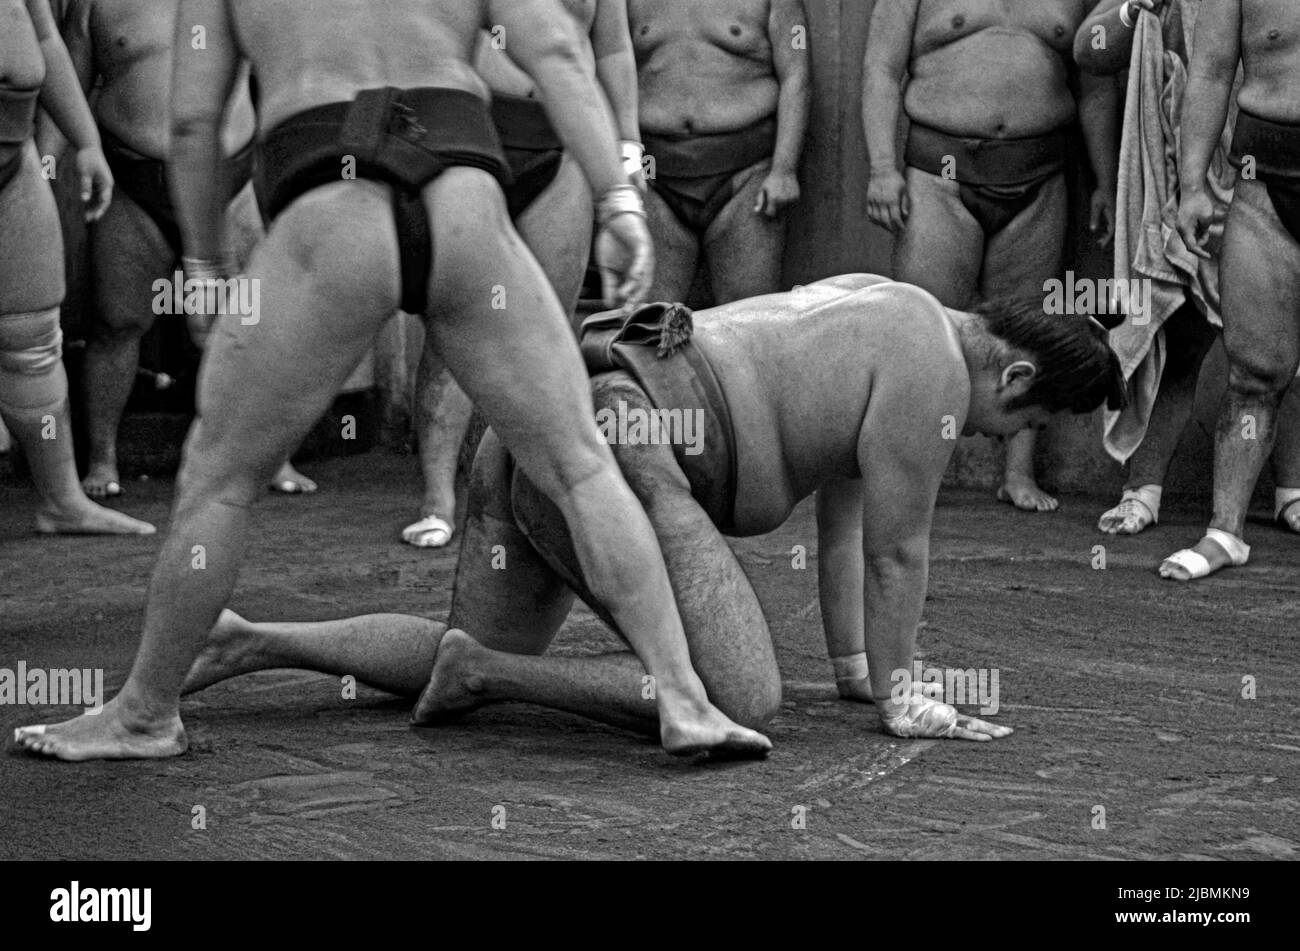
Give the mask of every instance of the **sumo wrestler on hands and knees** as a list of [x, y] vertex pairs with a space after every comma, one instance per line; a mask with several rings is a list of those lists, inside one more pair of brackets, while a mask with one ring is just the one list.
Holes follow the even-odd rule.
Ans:
[[[514, 58], [538, 81], [558, 132], [600, 197], [598, 256], [610, 305], [639, 301], [654, 264], [639, 193], [624, 178], [615, 133], [573, 23], [552, 0], [393, 0], [379, 7], [365, 0], [184, 0], [178, 15], [172, 137], [175, 189], [192, 259], [213, 262], [221, 245], [220, 125], [243, 58], [250, 61], [261, 91], [260, 169], [272, 227], [250, 262], [246, 279], [260, 281], [261, 320], [220, 319], [204, 356], [196, 421], [187, 440], [172, 523], [152, 580], [141, 647], [124, 689], [96, 716], [16, 730], [16, 742], [31, 752], [71, 760], [179, 755], [187, 746], [178, 708], [182, 681], [233, 589], [259, 487], [325, 410], [394, 309], [422, 314], [445, 360], [528, 473], [563, 510], [585, 572], [655, 679], [661, 743], [672, 754], [719, 749], [760, 754], [771, 746], [766, 738], [729, 720], [710, 701], [694, 668], [654, 533], [595, 425], [586, 376], [565, 316], [543, 274], [511, 226], [499, 183], [509, 174], [489, 120], [486, 86], [468, 64], [481, 29], [499, 23], [512, 38]], [[195, 50], [188, 38], [197, 25], [204, 27], [205, 49]], [[206, 569], [192, 568], [193, 546], [205, 546]], [[493, 309], [498, 286], [505, 288], [510, 307]], [[357, 178], [344, 177], [351, 156]]]
[[[650, 305], [631, 316], [599, 315], [586, 321], [583, 343], [589, 368], [602, 373], [591, 382], [598, 414], [608, 434], [619, 414], [704, 420], [693, 441], [617, 442], [614, 455], [657, 532], [697, 668], [712, 698], [728, 716], [754, 728], [766, 723], [780, 707], [781, 685], [768, 626], [755, 593], [725, 537], [765, 533], [779, 527], [802, 498], [818, 493], [819, 586], [827, 639], [842, 697], [877, 702], [884, 729], [899, 736], [941, 736], [983, 741], [1011, 733], [925, 696], [894, 697], [895, 671], [910, 669], [927, 586], [930, 527], [939, 486], [959, 432], [1007, 435], [1043, 424], [1056, 411], [1086, 412], [1123, 397], [1118, 365], [1100, 326], [1081, 316], [1047, 316], [1037, 300], [967, 313], [947, 309], [921, 289], [869, 275], [853, 275], [701, 312], [694, 319], [680, 306]], [[583, 576], [562, 518], [489, 432], [480, 448], [471, 479], [468, 519], [449, 622], [392, 614], [314, 623], [253, 623], [226, 611], [186, 681], [187, 692], [262, 668], [301, 667], [356, 678], [394, 693], [420, 696], [416, 722], [437, 723], [488, 702], [522, 699], [651, 734], [657, 729], [645, 668], [629, 653], [580, 658], [542, 656], [578, 595], [617, 630], [617, 622]]]

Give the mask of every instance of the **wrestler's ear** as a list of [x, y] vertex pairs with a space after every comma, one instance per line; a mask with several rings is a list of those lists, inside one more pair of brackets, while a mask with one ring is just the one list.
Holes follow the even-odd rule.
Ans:
[[999, 394], [1007, 398], [1018, 398], [1029, 390], [1037, 376], [1037, 369], [1034, 363], [1027, 360], [1019, 360], [1012, 363], [1003, 370], [999, 380]]

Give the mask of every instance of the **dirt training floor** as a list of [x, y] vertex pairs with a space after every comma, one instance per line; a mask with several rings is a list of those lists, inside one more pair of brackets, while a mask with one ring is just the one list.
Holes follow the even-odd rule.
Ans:
[[[1057, 515], [1022, 515], [978, 492], [943, 495], [932, 546], [931, 589], [918, 655], [927, 667], [985, 668], [998, 674], [998, 720], [1016, 727], [1013, 737], [988, 744], [898, 740], [880, 733], [873, 708], [836, 699], [820, 626], [812, 509], [806, 504], [782, 531], [735, 544], [769, 616], [785, 681], [784, 709], [768, 730], [776, 749], [764, 762], [712, 764], [671, 759], [646, 740], [572, 716], [517, 704], [488, 708], [453, 726], [416, 730], [406, 724], [410, 702], [363, 687], [346, 700], [338, 678], [291, 671], [266, 672], [221, 684], [183, 703], [192, 752], [170, 761], [67, 765], [0, 753], [0, 858], [1197, 858], [1295, 858], [1300, 847], [1300, 643], [1300, 541], [1261, 521], [1251, 524], [1252, 564], [1189, 587], [1160, 580], [1153, 571], [1161, 557], [1199, 537], [1203, 511], [1169, 512], [1160, 527], [1135, 539], [1110, 539], [1094, 531], [1102, 502], [1067, 496]], [[412, 457], [376, 454], [306, 466], [323, 488], [315, 498], [267, 497], [232, 606], [252, 619], [323, 619], [384, 610], [446, 616], [455, 555], [410, 549], [396, 540], [418, 505], [417, 465]], [[103, 668], [109, 693], [122, 682], [133, 656], [158, 539], [45, 539], [29, 534], [30, 490], [0, 488], [0, 668]], [[571, 655], [612, 649], [618, 642], [584, 609], [572, 617], [555, 648]], [[122, 508], [164, 524], [173, 487], [171, 481], [130, 482]], [[6, 749], [14, 726], [65, 717], [70, 708], [1, 706]], [[797, 544], [807, 548], [807, 568], [792, 567]]]

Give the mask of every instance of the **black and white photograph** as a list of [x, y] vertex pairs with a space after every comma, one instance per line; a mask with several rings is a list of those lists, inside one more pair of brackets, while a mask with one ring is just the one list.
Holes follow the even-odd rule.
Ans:
[[1112, 934], [1146, 923], [1248, 936], [1252, 889], [1234, 868], [1188, 864], [1300, 858], [1300, 229], [1300, 3], [1295, 0], [0, 0], [0, 861], [60, 863], [25, 918], [147, 932], [167, 901], [94, 872], [126, 862], [163, 888], [176, 862], [815, 861], [1099, 863], [1088, 915]]

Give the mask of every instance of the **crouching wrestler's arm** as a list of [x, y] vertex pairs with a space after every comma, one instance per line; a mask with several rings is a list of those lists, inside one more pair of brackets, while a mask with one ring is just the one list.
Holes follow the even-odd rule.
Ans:
[[963, 428], [969, 400], [969, 380], [963, 367], [933, 359], [929, 354], [901, 354], [877, 372], [857, 448], [862, 481], [863, 617], [870, 686], [885, 731], [897, 736], [957, 738], [984, 741], [1008, 735], [1012, 730], [960, 714], [951, 705], [925, 697], [911, 680], [916, 631], [923, 612], [928, 580], [929, 539], [935, 504], [942, 477], [956, 444], [953, 436]]
[[641, 195], [624, 174], [618, 140], [605, 96], [597, 85], [594, 68], [583, 54], [583, 39], [571, 17], [560, 15], [554, 0], [491, 0], [489, 14], [495, 23], [505, 27], [511, 58], [536, 82], [557, 135], [581, 167], [596, 196], [599, 231], [595, 254], [603, 277], [606, 306], [633, 306], [643, 302], [653, 278], [654, 256]]
[[819, 597], [828, 652], [834, 671], [837, 689], [841, 698], [873, 702], [866, 655], [864, 622], [863, 492], [861, 479], [836, 479], [822, 485], [817, 492], [816, 509], [818, 536], [818, 575]]

